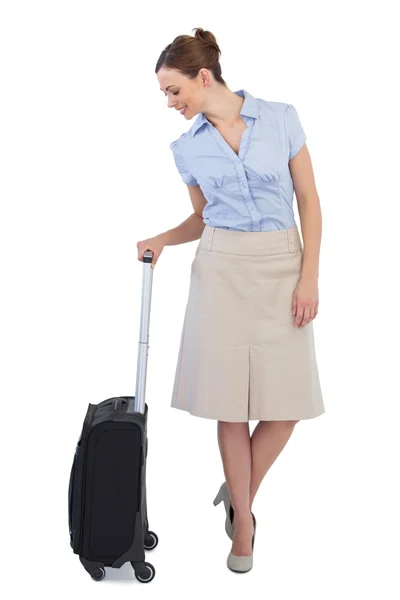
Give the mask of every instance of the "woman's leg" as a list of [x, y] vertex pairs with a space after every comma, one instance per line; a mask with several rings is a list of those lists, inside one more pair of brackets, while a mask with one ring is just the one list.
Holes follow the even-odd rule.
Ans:
[[232, 552], [237, 555], [250, 555], [252, 551], [251, 545], [253, 526], [251, 511], [254, 498], [265, 475], [285, 446], [291, 435], [295, 425], [299, 421], [260, 421], [255, 428], [250, 438], [249, 422], [234, 423], [218, 421], [218, 441], [224, 469], [225, 478], [230, 492], [232, 504], [235, 513], [233, 524], [235, 528], [235, 533]]
[[231, 496], [231, 500], [235, 515], [234, 521], [235, 527], [235, 532], [232, 551], [236, 555], [252, 555], [252, 542], [253, 522], [250, 509], [250, 488], [252, 467], [251, 466], [251, 444], [249, 426], [249, 422], [230, 422], [218, 421], [218, 441], [226, 480]]
[[255, 496], [264, 477], [271, 466], [284, 448], [292, 433], [295, 425], [299, 421], [260, 421], [254, 429], [252, 434], [250, 443], [251, 449], [251, 474], [249, 498], [249, 505], [251, 511]]

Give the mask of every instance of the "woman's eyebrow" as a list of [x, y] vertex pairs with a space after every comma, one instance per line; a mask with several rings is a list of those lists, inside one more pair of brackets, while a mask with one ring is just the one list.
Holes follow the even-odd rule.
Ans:
[[[166, 91], [171, 87], [176, 87], [174, 85], [170, 85], [166, 87]], [[160, 89], [162, 91], [163, 91], [161, 87]]]

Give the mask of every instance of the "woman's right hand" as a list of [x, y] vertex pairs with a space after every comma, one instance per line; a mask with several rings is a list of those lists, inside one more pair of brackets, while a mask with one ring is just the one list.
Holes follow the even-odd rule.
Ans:
[[154, 268], [160, 255], [163, 250], [165, 245], [162, 240], [161, 236], [155, 236], [157, 237], [150, 238], [137, 242], [138, 254], [138, 260], [143, 262], [143, 255], [146, 250], [151, 250], [153, 253], [152, 263], [151, 268]]

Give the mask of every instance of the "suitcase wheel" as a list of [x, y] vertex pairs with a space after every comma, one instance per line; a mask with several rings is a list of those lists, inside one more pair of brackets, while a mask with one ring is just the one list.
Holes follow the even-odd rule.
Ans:
[[153, 580], [155, 576], [155, 570], [154, 566], [147, 562], [138, 562], [140, 563], [130, 562], [135, 572], [135, 575], [138, 580], [143, 583], [147, 583]]
[[97, 581], [101, 581], [105, 576], [105, 570], [103, 567], [99, 567], [91, 573], [91, 576], [93, 580]]
[[145, 537], [144, 542], [144, 546], [145, 550], [150, 550], [154, 549], [157, 546], [158, 542], [158, 536], [152, 531], [148, 531]]

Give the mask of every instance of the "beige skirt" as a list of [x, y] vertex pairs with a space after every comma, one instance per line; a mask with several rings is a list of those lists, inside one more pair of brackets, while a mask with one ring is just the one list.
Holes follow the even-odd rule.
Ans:
[[303, 249], [297, 226], [290, 229], [261, 232], [246, 232], [206, 226], [200, 239], [192, 265], [189, 291], [177, 363], [171, 406], [199, 417], [230, 422], [243, 422], [251, 420], [298, 420], [314, 418], [325, 412], [321, 391], [314, 344], [313, 320], [303, 327], [295, 327], [292, 312], [292, 296], [301, 274]]

